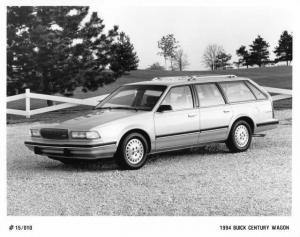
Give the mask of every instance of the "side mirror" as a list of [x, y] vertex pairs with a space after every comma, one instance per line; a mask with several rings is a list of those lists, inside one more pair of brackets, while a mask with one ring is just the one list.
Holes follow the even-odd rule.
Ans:
[[170, 105], [160, 105], [157, 111], [158, 112], [171, 111], [172, 110], [172, 106]]

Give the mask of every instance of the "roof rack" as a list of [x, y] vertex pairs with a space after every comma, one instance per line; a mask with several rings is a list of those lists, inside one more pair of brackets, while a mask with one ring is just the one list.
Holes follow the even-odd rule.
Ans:
[[194, 81], [203, 78], [233, 78], [238, 77], [235, 75], [193, 75], [189, 76], [183, 76], [165, 77], [157, 77], [152, 79], [152, 81], [171, 81], [169, 82], [176, 81]]

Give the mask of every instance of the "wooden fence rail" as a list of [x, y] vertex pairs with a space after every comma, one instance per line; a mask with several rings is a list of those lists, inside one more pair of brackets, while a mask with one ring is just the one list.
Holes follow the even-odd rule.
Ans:
[[[26, 89], [25, 93], [8, 97], [7, 98], [7, 102], [10, 102], [22, 99], [25, 99], [25, 110], [9, 109], [8, 107], [5, 113], [10, 114], [25, 116], [28, 118], [33, 115], [44, 113], [57, 110], [73, 107], [80, 105], [95, 106], [99, 103], [99, 101], [104, 99], [107, 95], [103, 95], [82, 99], [71, 98], [59, 96], [48, 95], [33, 93], [30, 92], [30, 89]], [[63, 104], [60, 104], [42, 108], [30, 110], [30, 98], [35, 99], [49, 100], [53, 101], [64, 102]], [[292, 90], [276, 88], [268, 87], [263, 87], [269, 92], [279, 94], [279, 95], [272, 96], [273, 101], [290, 98], [292, 97]]]
[[[26, 102], [25, 103], [25, 111], [23, 110], [9, 109], [7, 107], [7, 114], [12, 114], [26, 116], [26, 118], [30, 118], [30, 116], [38, 114], [67, 108], [74, 107], [79, 105], [96, 106], [99, 102], [100, 101], [104, 99], [107, 95], [104, 95], [82, 99], [71, 98], [59, 96], [48, 95], [33, 93], [30, 92], [30, 89], [26, 89], [25, 93], [23, 94], [7, 97], [7, 102], [18, 100], [25, 98]], [[30, 98], [35, 99], [49, 100], [53, 101], [64, 102], [63, 104], [60, 104], [42, 108], [31, 110], [30, 109]]]

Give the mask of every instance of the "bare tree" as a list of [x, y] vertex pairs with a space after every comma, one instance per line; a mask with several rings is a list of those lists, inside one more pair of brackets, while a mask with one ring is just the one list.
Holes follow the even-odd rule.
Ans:
[[216, 68], [217, 56], [223, 52], [223, 47], [216, 44], [212, 44], [207, 46], [203, 55], [203, 64], [208, 67], [212, 70], [215, 70]]
[[179, 71], [183, 71], [189, 64], [187, 57], [188, 56], [184, 53], [183, 49], [180, 48], [180, 49], [175, 52], [174, 59], [174, 68], [178, 69]]

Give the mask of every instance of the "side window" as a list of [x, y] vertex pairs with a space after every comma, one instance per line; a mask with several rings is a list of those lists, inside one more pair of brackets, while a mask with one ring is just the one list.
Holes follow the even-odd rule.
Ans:
[[257, 99], [266, 99], [266, 97], [264, 93], [263, 93], [256, 87], [251, 83], [249, 82], [247, 82], [247, 84], [255, 95]]
[[200, 84], [195, 86], [197, 91], [200, 104], [200, 107], [203, 107], [212, 106], [225, 104], [225, 102], [219, 90], [215, 84]]
[[173, 110], [177, 110], [188, 109], [193, 108], [193, 102], [191, 90], [189, 86], [183, 86], [179, 87], [175, 87], [171, 89], [167, 95], [162, 103], [164, 105], [171, 105]]
[[244, 82], [222, 82], [220, 84], [225, 93], [227, 97], [229, 102], [241, 102], [245, 101], [256, 100], [255, 96], [253, 94]]
[[140, 103], [140, 106], [148, 107], [153, 108], [159, 99], [163, 91], [150, 90], [146, 90], [144, 93]]

